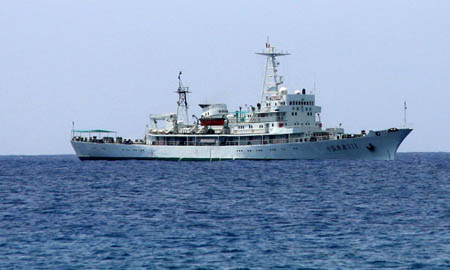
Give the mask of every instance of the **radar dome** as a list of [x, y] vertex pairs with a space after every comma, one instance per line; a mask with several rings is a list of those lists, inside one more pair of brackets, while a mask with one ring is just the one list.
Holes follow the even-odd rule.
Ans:
[[283, 86], [283, 88], [282, 86], [279, 90], [279, 94], [282, 95], [286, 95], [288, 91], [287, 88]]

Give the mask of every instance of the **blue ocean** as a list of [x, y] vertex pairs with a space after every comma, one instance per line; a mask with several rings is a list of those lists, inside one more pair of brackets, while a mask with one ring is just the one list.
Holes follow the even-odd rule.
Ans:
[[208, 162], [144, 161], [79, 161], [74, 155], [56, 156], [0, 156], [0, 269], [450, 269], [450, 153], [399, 153], [396, 161], [298, 161], [224, 161]]

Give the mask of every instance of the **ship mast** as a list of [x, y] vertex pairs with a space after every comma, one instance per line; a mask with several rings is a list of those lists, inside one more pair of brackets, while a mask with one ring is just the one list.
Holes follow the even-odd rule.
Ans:
[[277, 68], [279, 63], [275, 57], [290, 55], [289, 53], [285, 52], [278, 52], [275, 47], [270, 46], [269, 40], [267, 40], [265, 50], [261, 52], [255, 54], [266, 56], [267, 58], [266, 62], [264, 82], [262, 91], [261, 102], [263, 104], [265, 97], [270, 96], [277, 94], [279, 85], [283, 84], [283, 77], [277, 75]]
[[177, 108], [177, 119], [179, 119], [180, 113], [180, 109], [185, 111], [185, 119], [186, 120], [185, 124], [189, 125], [188, 109], [187, 94], [192, 92], [189, 91], [189, 87], [185, 87], [183, 86], [181, 78], [182, 72], [180, 71], [178, 75], [178, 80], [179, 84], [178, 88], [176, 92], [179, 96], [179, 100], [177, 102], [178, 107]]

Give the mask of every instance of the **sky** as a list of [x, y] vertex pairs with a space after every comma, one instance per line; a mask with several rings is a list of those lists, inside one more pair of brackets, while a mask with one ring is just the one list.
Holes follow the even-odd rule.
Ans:
[[322, 106], [321, 119], [325, 127], [334, 127], [341, 123], [348, 133], [397, 127], [403, 125], [403, 102], [407, 101], [407, 124], [414, 129], [399, 148], [400, 152], [450, 151], [450, 1], [383, 1], [115, 1], [111, 0], [81, 1], [36, 1], [2, 0], [0, 6], [0, 155], [73, 154], [70, 144], [72, 121], [78, 129], [108, 129], [117, 131], [124, 137], [143, 139], [150, 114], [176, 112], [177, 74], [182, 69], [184, 84], [191, 89], [189, 114], [200, 114], [199, 103], [226, 103], [230, 112], [246, 104], [256, 104], [260, 98], [263, 80], [265, 59], [253, 53], [263, 50], [268, 36], [272, 46], [290, 52], [290, 56], [280, 58], [279, 74], [285, 76], [285, 85], [290, 92], [304, 88], [312, 91], [315, 83], [316, 104]]

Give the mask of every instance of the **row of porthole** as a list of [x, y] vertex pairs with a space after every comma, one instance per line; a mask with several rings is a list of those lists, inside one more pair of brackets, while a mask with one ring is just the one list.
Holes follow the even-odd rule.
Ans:
[[[257, 149], [254, 151], [259, 152], [263, 152], [263, 150], [261, 149]], [[275, 151], [277, 151], [277, 149], [273, 148], [275, 149], [269, 149], [270, 152]], [[239, 152], [244, 152], [244, 150], [240, 149], [235, 151]], [[293, 147], [293, 150], [299, 150], [298, 147]], [[282, 148], [279, 150], [283, 151], [286, 151], [286, 148]], [[252, 152], [252, 150], [247, 150], [247, 152]]]
[[[238, 129], [245, 129], [245, 125], [240, 125], [239, 124]], [[248, 127], [249, 129], [253, 129], [253, 125], [248, 125]], [[263, 128], [264, 126], [263, 125], [259, 125], [259, 128]]]
[[[312, 111], [312, 108], [310, 107], [305, 107], [307, 108], [301, 107], [302, 112], [303, 111], [305, 110], [308, 111]], [[299, 111], [301, 109], [299, 107], [292, 107], [292, 110], [294, 111], [296, 111], [294, 110]]]
[[[255, 152], [263, 152], [263, 150], [261, 149], [256, 149]], [[252, 152], [252, 150], [250, 149], [248, 149], [247, 152]], [[244, 151], [242, 150], [240, 151], [242, 152]], [[239, 153], [239, 150], [237, 150], [238, 151]]]
[[[122, 149], [122, 151], [130, 151], [130, 149]], [[145, 150], [144, 149], [140, 149], [140, 152], [144, 152]], [[139, 151], [137, 149], [133, 149], [133, 151]]]
[[[298, 114], [298, 112], [291, 112], [292, 117], [293, 116], [297, 116]], [[312, 116], [312, 112], [307, 112], [308, 117], [309, 116]]]
[[314, 102], [312, 101], [291, 101], [290, 100], [289, 105], [314, 105]]
[[[239, 129], [245, 129], [245, 125], [240, 125], [236, 127]], [[253, 125], [248, 125], [249, 130], [250, 129], [253, 129]], [[264, 125], [260, 125], [257, 127], [261, 128], [264, 128]], [[273, 122], [272, 125], [273, 127]]]

